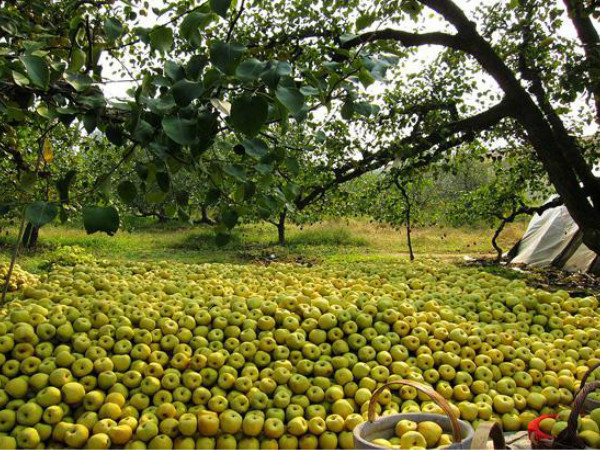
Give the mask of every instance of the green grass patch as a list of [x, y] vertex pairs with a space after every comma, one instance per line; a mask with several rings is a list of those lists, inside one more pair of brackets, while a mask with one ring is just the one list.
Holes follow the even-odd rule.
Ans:
[[[217, 247], [212, 228], [204, 225], [200, 226], [171, 222], [161, 224], [149, 219], [126, 219], [122, 230], [113, 237], [101, 234], [87, 235], [83, 229], [72, 226], [47, 226], [41, 230], [37, 249], [31, 250], [22, 250], [19, 259], [20, 264], [27, 270], [36, 271], [54, 259], [57, 249], [67, 246], [81, 247], [98, 259], [137, 260], [169, 260], [188, 263], [224, 262], [235, 263], [245, 263], [251, 261], [288, 261], [301, 262], [378, 260], [407, 258], [406, 237], [404, 231], [371, 223], [365, 220], [331, 220], [301, 227], [289, 224], [286, 231], [287, 245], [283, 247], [277, 245], [277, 229], [270, 224], [250, 224], [239, 226], [233, 231], [231, 242], [224, 247]], [[476, 257], [493, 254], [490, 239], [493, 231], [488, 228], [466, 228], [416, 227], [413, 234], [413, 244], [417, 259], [432, 257], [439, 259], [452, 259], [467, 254]], [[2, 228], [0, 236], [0, 261], [9, 259], [15, 242], [16, 228]], [[500, 242], [506, 250], [517, 241], [524, 231], [526, 223], [517, 223], [508, 228]]]
[[333, 225], [316, 228], [309, 228], [305, 230], [297, 231], [292, 234], [288, 240], [288, 244], [292, 246], [345, 246], [364, 247], [369, 245], [368, 239], [353, 233], [350, 228], [339, 225]]

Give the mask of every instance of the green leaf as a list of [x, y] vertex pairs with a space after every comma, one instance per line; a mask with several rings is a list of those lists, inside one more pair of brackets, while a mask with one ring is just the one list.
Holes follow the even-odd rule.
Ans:
[[47, 89], [50, 81], [50, 71], [46, 62], [43, 58], [38, 56], [28, 55], [20, 58], [26, 69], [29, 79], [37, 86], [44, 89]]
[[133, 132], [132, 136], [135, 141], [142, 143], [150, 141], [154, 133], [154, 129], [151, 124], [141, 119], [137, 121], [136, 126]]
[[178, 207], [177, 209], [177, 213], [180, 220], [184, 222], [190, 221], [189, 220], [190, 218], [186, 211], [182, 208]]
[[343, 106], [341, 112], [342, 119], [349, 120], [354, 116], [354, 103], [350, 102], [346, 102]]
[[296, 199], [298, 196], [300, 192], [300, 187], [296, 184], [292, 182], [289, 182], [284, 186], [283, 191], [285, 196], [288, 201], [292, 201]]
[[189, 193], [185, 191], [179, 191], [175, 193], [175, 197], [176, 203], [180, 206], [187, 206], [189, 203]]
[[154, 190], [152, 191], [147, 193], [146, 197], [146, 201], [153, 204], [163, 203], [165, 201], [166, 195], [163, 191], [159, 190]]
[[14, 80], [17, 85], [22, 87], [27, 86], [31, 83], [30, 82], [29, 78], [25, 75], [21, 73], [14, 70], [13, 69], [12, 74]]
[[71, 58], [68, 69], [71, 72], [76, 73], [84, 66], [87, 56], [84, 50], [80, 48], [74, 48], [71, 55]]
[[286, 157], [284, 161], [284, 164], [291, 174], [295, 176], [299, 174], [300, 170], [300, 166], [298, 161], [296, 158], [292, 157]]
[[214, 41], [210, 47], [210, 59], [212, 64], [224, 73], [228, 75], [233, 75], [235, 72], [237, 67], [240, 63], [242, 57], [246, 47], [236, 44], [232, 44], [220, 41]]
[[213, 11], [220, 16], [226, 18], [228, 9], [230, 8], [232, 1], [233, 0], [210, 0], [210, 6], [212, 10]]
[[222, 247], [229, 243], [231, 239], [231, 235], [228, 233], [226, 233], [218, 232], [215, 237], [215, 241], [218, 247]]
[[367, 69], [363, 68], [362, 68], [359, 73], [359, 74], [358, 78], [362, 85], [366, 88], [368, 87], [375, 82], [375, 79]]
[[108, 140], [116, 146], [120, 146], [124, 144], [125, 140], [125, 136], [121, 127], [115, 124], [109, 124], [106, 128], [105, 133]]
[[364, 14], [359, 17], [356, 22], [356, 30], [359, 31], [373, 24], [377, 17], [373, 14]]
[[174, 81], [177, 81], [185, 78], [186, 73], [184, 68], [178, 64], [170, 60], [165, 63], [164, 71], [166, 75]]
[[234, 228], [238, 221], [239, 216], [237, 212], [233, 209], [227, 209], [221, 214], [221, 218], [220, 222], [224, 224], [227, 228], [231, 229]]
[[173, 204], [166, 204], [164, 208], [165, 215], [172, 218], [173, 217], [177, 214], [177, 210], [178, 210], [177, 206]]
[[260, 163], [256, 165], [256, 169], [260, 174], [265, 175], [271, 173], [274, 169], [274, 167], [272, 163]]
[[68, 73], [64, 73], [64, 77], [67, 82], [78, 92], [82, 92], [87, 90], [92, 85], [93, 81], [91, 77], [87, 75], [83, 74]]
[[299, 113], [304, 105], [304, 97], [298, 89], [279, 86], [276, 91], [276, 98], [293, 114]]
[[69, 204], [69, 193], [70, 187], [75, 177], [77, 172], [75, 170], [71, 170], [65, 174], [65, 176], [56, 182], [57, 189], [59, 194], [60, 202], [63, 204]]
[[104, 29], [106, 37], [111, 42], [116, 40], [122, 35], [123, 31], [123, 27], [121, 23], [118, 19], [109, 17], [105, 19], [104, 25]]
[[98, 232], [104, 232], [112, 236], [117, 232], [120, 224], [119, 212], [113, 207], [102, 207], [92, 206], [92, 207], [83, 207], [83, 220], [85, 229], [88, 234], [92, 234]]
[[168, 137], [180, 145], [190, 145], [195, 141], [197, 134], [197, 121], [189, 119], [184, 119], [174, 116], [164, 117], [162, 121], [162, 127]]
[[204, 89], [201, 83], [193, 82], [189, 81], [185, 79], [182, 79], [174, 84], [171, 89], [171, 92], [177, 104], [184, 107], [188, 105], [195, 99], [199, 97], [204, 93]]
[[32, 204], [28, 205], [25, 210], [25, 218], [35, 227], [39, 228], [51, 222], [55, 219], [58, 214], [59, 210], [57, 206], [52, 204], [41, 201], [37, 201]]
[[254, 58], [251, 58], [241, 63], [237, 68], [235, 74], [237, 78], [241, 80], [246, 82], [250, 82], [258, 79], [263, 72], [265, 68], [265, 64], [262, 62]]
[[98, 117], [96, 116], [95, 112], [92, 111], [87, 113], [83, 116], [82, 120], [84, 127], [88, 134], [92, 133], [96, 128], [97, 126]]
[[171, 183], [169, 175], [167, 172], [158, 172], [156, 175], [156, 179], [159, 189], [163, 192], [169, 192]]
[[244, 148], [245, 153], [254, 158], [259, 159], [263, 157], [268, 154], [268, 145], [262, 140], [254, 138], [256, 139], [247, 140], [243, 141], [242, 145]]
[[19, 188], [27, 192], [31, 192], [35, 186], [38, 179], [38, 175], [34, 172], [26, 171], [20, 173]]
[[203, 55], [193, 55], [190, 59], [186, 65], [185, 69], [187, 77], [193, 80], [199, 80], [201, 76], [203, 70], [206, 66], [209, 60]]
[[373, 114], [375, 114], [379, 111], [379, 107], [377, 105], [373, 105], [367, 102], [359, 102], [353, 104], [354, 106], [353, 108], [355, 113], [359, 115], [367, 117]]
[[132, 204], [138, 196], [137, 187], [133, 182], [129, 181], [124, 181], [117, 186], [117, 192], [121, 200], [126, 204]]
[[196, 47], [202, 46], [202, 41], [200, 35], [200, 30], [205, 28], [213, 19], [214, 15], [202, 13], [197, 11], [195, 11], [186, 15], [181, 24], [180, 29], [181, 36]]
[[245, 181], [246, 179], [246, 175], [243, 166], [235, 164], [228, 164], [223, 167], [224, 172], [240, 181]]
[[250, 137], [256, 136], [266, 122], [268, 117], [268, 102], [261, 97], [244, 95], [235, 99], [232, 104], [230, 120], [235, 129]]
[[150, 44], [152, 48], [164, 53], [170, 50], [173, 44], [173, 32], [171, 28], [164, 26], [155, 26], [150, 33]]

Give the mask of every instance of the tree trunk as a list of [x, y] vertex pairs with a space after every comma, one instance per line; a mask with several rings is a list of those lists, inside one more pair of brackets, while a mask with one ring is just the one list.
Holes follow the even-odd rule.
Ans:
[[22, 244], [25, 248], [30, 249], [35, 248], [38, 240], [39, 234], [39, 228], [34, 226], [28, 222], [22, 238]]
[[410, 261], [414, 261], [415, 257], [412, 245], [411, 232], [412, 231], [411, 224], [411, 211], [412, 205], [408, 194], [404, 186], [400, 182], [398, 176], [394, 180], [397, 187], [400, 191], [405, 201], [405, 225], [407, 236], [407, 244], [409, 251], [409, 257]]
[[594, 25], [593, 19], [591, 15], [592, 10], [592, 6], [586, 7], [583, 0], [563, 0], [570, 18], [576, 30], [583, 47], [586, 57], [586, 69], [588, 73], [590, 82], [589, 90], [593, 94], [596, 110], [596, 120], [600, 125], [600, 76], [597, 71], [600, 70], [600, 37]]
[[502, 218], [502, 220], [500, 224], [495, 231], [491, 241], [492, 245], [496, 252], [495, 262], [498, 263], [502, 260], [503, 253], [503, 249], [499, 245], [497, 241], [499, 237], [504, 229], [507, 223], [506, 219]]
[[285, 229], [286, 211], [285, 211], [280, 214], [279, 219], [279, 220], [276, 225], [278, 232], [278, 243], [281, 247], [286, 245], [285, 234]]
[[216, 223], [209, 217], [207, 207], [206, 205], [201, 205], [201, 218], [199, 222], [200, 223], [204, 224], [213, 225]]
[[451, 0], [419, 0], [423, 3], [439, 13], [456, 28], [464, 50], [476, 59], [485, 71], [492, 76], [506, 95], [507, 99], [514, 109], [512, 115], [525, 130], [529, 140], [548, 174], [550, 180], [563, 200], [572, 217], [582, 230], [584, 243], [595, 252], [600, 253], [600, 183], [583, 157], [581, 149], [573, 137], [569, 135], [558, 116], [550, 113], [547, 118], [542, 110], [545, 99], [539, 97], [544, 96], [545, 92], [538, 92], [539, 106], [488, 41], [477, 32], [475, 24], [469, 20], [461, 9]]

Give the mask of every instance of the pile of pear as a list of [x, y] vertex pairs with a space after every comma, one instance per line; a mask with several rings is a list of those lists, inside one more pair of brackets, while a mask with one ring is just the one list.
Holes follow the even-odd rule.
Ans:
[[[38, 280], [36, 276], [24, 270], [17, 264], [15, 264], [9, 283], [8, 288], [8, 292], [14, 292], [27, 286], [36, 284]], [[0, 263], [0, 292], [4, 289], [6, 278], [9, 271], [9, 264], [4, 264]]]
[[[412, 263], [394, 261], [324, 264], [311, 266], [276, 264], [265, 266], [216, 264], [192, 265], [169, 262], [100, 261], [76, 266], [54, 265], [49, 273], [9, 294], [9, 302], [0, 309], [0, 448], [301, 448], [353, 448], [352, 430], [365, 419], [373, 391], [384, 383], [402, 378], [429, 384], [451, 403], [457, 416], [476, 427], [481, 421], [499, 420], [507, 431], [522, 429], [539, 414], [557, 413], [569, 406], [587, 368], [600, 360], [600, 317], [596, 297], [574, 298], [564, 291], [548, 292], [529, 287], [523, 280], [510, 280], [484, 272], [431, 261]], [[376, 413], [384, 416], [405, 412], [442, 412], [424, 395], [406, 387], [385, 389], [377, 400]]]

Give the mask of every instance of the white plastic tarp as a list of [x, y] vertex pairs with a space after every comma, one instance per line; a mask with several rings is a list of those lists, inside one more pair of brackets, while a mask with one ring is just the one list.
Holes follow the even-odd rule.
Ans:
[[567, 247], [578, 230], [578, 226], [574, 222], [566, 208], [562, 206], [547, 210], [541, 216], [537, 215], [532, 219], [526, 232], [519, 245], [519, 252], [512, 261], [514, 263], [521, 263], [539, 267], [545, 267], [551, 265], [552, 261]]
[[583, 242], [565, 264], [563, 267], [564, 270], [571, 272], [587, 272], [592, 264], [596, 256], [596, 253], [588, 248]]

